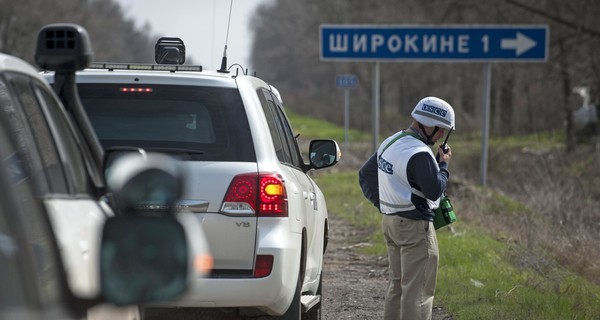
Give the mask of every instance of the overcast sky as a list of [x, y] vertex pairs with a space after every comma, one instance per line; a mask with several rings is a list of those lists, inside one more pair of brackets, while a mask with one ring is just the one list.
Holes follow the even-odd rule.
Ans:
[[[220, 67], [221, 59], [227, 36], [227, 25], [231, 0], [114, 0], [123, 6], [126, 16], [134, 19], [139, 27], [148, 22], [151, 26], [153, 35], [176, 37], [182, 38], [186, 46], [186, 56], [193, 58], [196, 64], [200, 64], [206, 69], [216, 69]], [[248, 62], [251, 46], [252, 35], [249, 25], [251, 19], [258, 5], [272, 0], [233, 0], [227, 50], [228, 66], [234, 63], [239, 63], [246, 68], [252, 69]]]

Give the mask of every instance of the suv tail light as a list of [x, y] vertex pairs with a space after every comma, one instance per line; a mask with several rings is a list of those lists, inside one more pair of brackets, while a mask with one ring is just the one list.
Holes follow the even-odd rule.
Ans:
[[271, 273], [273, 265], [274, 258], [273, 255], [257, 255], [256, 257], [254, 274], [254, 278], [262, 278], [267, 276]]
[[235, 176], [230, 185], [224, 199], [221, 212], [232, 214], [251, 214], [256, 213], [257, 216], [264, 217], [288, 217], [287, 195], [283, 179], [280, 174], [272, 173], [263, 173], [253, 174], [243, 174]]

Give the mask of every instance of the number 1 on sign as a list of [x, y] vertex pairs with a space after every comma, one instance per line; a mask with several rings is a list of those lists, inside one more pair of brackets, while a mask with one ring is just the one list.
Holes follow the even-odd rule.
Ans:
[[489, 51], [489, 37], [488, 35], [484, 35], [481, 40], [483, 44], [483, 52], [486, 53]]

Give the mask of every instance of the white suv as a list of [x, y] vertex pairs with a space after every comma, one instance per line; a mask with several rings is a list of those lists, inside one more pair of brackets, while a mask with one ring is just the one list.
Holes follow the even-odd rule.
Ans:
[[261, 79], [252, 76], [233, 74], [223, 70], [208, 72], [198, 67], [182, 65], [138, 65], [98, 63], [77, 74], [79, 94], [93, 127], [105, 150], [132, 150], [140, 148], [152, 152], [162, 152], [184, 161], [189, 174], [180, 210], [192, 211], [204, 228], [214, 260], [213, 270], [209, 278], [197, 278], [187, 294], [166, 306], [176, 307], [235, 309], [243, 315], [280, 316], [285, 319], [320, 318], [320, 300], [323, 257], [327, 242], [328, 216], [324, 197], [320, 189], [307, 173], [312, 169], [321, 169], [336, 164], [341, 156], [338, 145], [334, 140], [312, 140], [309, 149], [309, 164], [305, 164], [297, 141], [284, 110], [281, 97], [275, 88]]

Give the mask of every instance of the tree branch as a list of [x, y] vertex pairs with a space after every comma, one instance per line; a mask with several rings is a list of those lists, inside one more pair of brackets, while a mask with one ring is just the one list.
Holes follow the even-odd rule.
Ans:
[[514, 0], [505, 0], [506, 3], [513, 5], [527, 11], [543, 17], [565, 26], [582, 32], [600, 38], [600, 32], [578, 24], [572, 22], [544, 11], [538, 9], [519, 2]]

